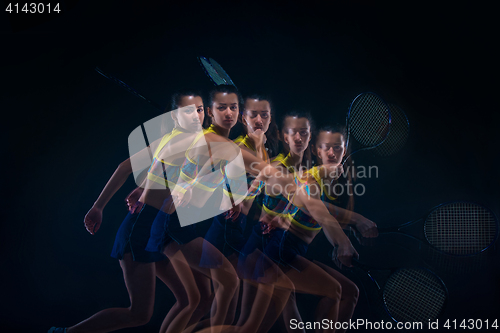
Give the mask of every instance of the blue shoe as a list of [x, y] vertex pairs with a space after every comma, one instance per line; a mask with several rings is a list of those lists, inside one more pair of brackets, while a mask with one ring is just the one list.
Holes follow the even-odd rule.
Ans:
[[66, 328], [56, 327], [51, 327], [48, 332], [49, 333], [66, 333]]

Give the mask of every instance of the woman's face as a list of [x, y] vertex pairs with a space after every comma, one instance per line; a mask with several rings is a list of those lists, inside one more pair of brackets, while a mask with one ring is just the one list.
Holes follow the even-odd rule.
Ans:
[[259, 130], [265, 133], [268, 130], [271, 119], [271, 111], [269, 102], [265, 100], [261, 100], [247, 99], [245, 102], [245, 110], [243, 116], [243, 121], [246, 126], [249, 133], [254, 133]]
[[296, 154], [300, 154], [304, 152], [307, 148], [311, 137], [309, 120], [306, 118], [286, 117], [285, 121], [285, 125], [284, 140], [289, 146], [291, 151]]
[[204, 107], [203, 102], [201, 97], [197, 96], [183, 96], [180, 101], [178, 105], [178, 111], [171, 114], [175, 121], [176, 119], [179, 126], [189, 131], [196, 132], [201, 131], [204, 118]]
[[346, 151], [345, 142], [344, 138], [342, 134], [337, 132], [321, 131], [318, 136], [317, 145], [317, 155], [321, 160], [323, 164], [336, 166], [340, 164], [344, 155]]
[[217, 93], [213, 99], [213, 103], [212, 107], [208, 109], [209, 114], [212, 118], [213, 123], [221, 127], [229, 130], [236, 124], [238, 116], [239, 111], [238, 96], [234, 93]]

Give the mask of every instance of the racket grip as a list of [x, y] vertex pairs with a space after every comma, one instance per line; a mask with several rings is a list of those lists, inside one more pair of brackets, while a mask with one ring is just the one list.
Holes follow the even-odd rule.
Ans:
[[399, 232], [400, 228], [398, 227], [385, 227], [379, 228], [381, 227], [377, 227], [379, 234], [382, 233], [395, 233]]
[[364, 269], [362, 270], [368, 271], [371, 269], [366, 265], [362, 264], [357, 258], [352, 258], [351, 262], [354, 267]]

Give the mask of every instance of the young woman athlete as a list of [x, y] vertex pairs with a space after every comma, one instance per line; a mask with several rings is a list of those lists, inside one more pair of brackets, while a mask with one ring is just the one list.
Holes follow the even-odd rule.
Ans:
[[[271, 105], [269, 98], [257, 95], [251, 95], [245, 99], [244, 109], [240, 116], [246, 130], [244, 134], [235, 139], [235, 143], [244, 151], [269, 163], [268, 148], [275, 149], [278, 140], [276, 127], [271, 117]], [[241, 204], [241, 211], [234, 215], [224, 214], [215, 217], [210, 228], [204, 239], [216, 246], [230, 261], [236, 268], [238, 258], [246, 241], [243, 232], [245, 228], [247, 216], [256, 196], [255, 192], [246, 196]], [[267, 303], [254, 303], [251, 294], [255, 295], [257, 290], [244, 280], [244, 299], [242, 300], [240, 317], [236, 326], [239, 332], [251, 332], [257, 330], [267, 308]], [[232, 323], [237, 302], [237, 297], [234, 297], [232, 305], [232, 311], [226, 321], [228, 325]], [[208, 253], [204, 252], [201, 264], [207, 264], [212, 260], [212, 264], [217, 264], [217, 260], [208, 257]], [[247, 172], [247, 183], [251, 184], [256, 177]], [[280, 296], [286, 300], [290, 292], [286, 290]], [[268, 138], [266, 134], [271, 125], [271, 133]], [[261, 285], [261, 293], [265, 288]], [[266, 142], [269, 148], [264, 147]]]
[[[293, 175], [291, 176], [281, 173], [275, 168], [271, 166], [267, 166], [260, 160], [242, 149], [245, 167], [248, 172], [259, 172], [258, 176], [256, 180], [265, 182], [266, 190], [275, 192], [277, 184], [278, 186], [278, 193], [288, 196], [295, 191], [297, 187], [293, 180]], [[297, 191], [297, 200], [300, 200], [307, 209], [311, 211], [315, 211], [314, 216], [324, 224], [330, 226], [334, 230], [333, 237], [333, 241], [340, 249], [338, 257], [343, 264], [350, 266], [350, 259], [356, 253], [350, 242], [343, 232], [338, 234], [339, 225], [337, 221], [329, 214], [324, 205], [319, 199], [315, 199], [305, 200], [304, 195], [301, 191]], [[230, 99], [222, 99], [220, 111], [226, 111], [224, 118], [219, 121], [229, 125], [232, 123], [232, 114], [226, 110], [230, 105], [237, 106], [236, 95], [232, 103]], [[220, 130], [218, 134], [212, 133], [213, 137], [209, 141], [225, 141], [220, 139], [229, 134], [229, 127], [221, 126], [213, 130]], [[214, 155], [214, 149], [212, 148], [210, 159], [214, 156], [219, 155], [214, 160], [218, 161], [222, 159], [230, 160], [231, 151], [224, 150], [218, 151]], [[232, 94], [223, 93], [221, 97], [227, 97]], [[293, 288], [288, 283], [287, 288]], [[213, 169], [214, 162], [210, 161]], [[287, 189], [289, 185], [293, 185], [288, 190]], [[217, 125], [219, 123], [216, 118]]]
[[[328, 319], [334, 321], [346, 321], [351, 318], [357, 300], [358, 290], [355, 284], [334, 269], [317, 261], [312, 262], [304, 258], [308, 246], [323, 227], [327, 237], [337, 250], [335, 239], [341, 231], [340, 226], [352, 225], [363, 231], [363, 236], [368, 237], [376, 236], [376, 225], [372, 222], [355, 213], [351, 214], [342, 208], [330, 208], [337, 218], [341, 218], [342, 223], [334, 225], [317, 222], [314, 218], [315, 212], [301, 207], [300, 199], [294, 204], [293, 213], [288, 215], [290, 223], [283, 228], [276, 228], [271, 233], [270, 239], [265, 249], [265, 253], [280, 265], [282, 269], [294, 284], [297, 292], [315, 294], [323, 297], [317, 307], [316, 320]], [[345, 136], [340, 131], [326, 130], [320, 130], [316, 144], [318, 157], [321, 162], [320, 166], [314, 167], [303, 173], [299, 173], [297, 178], [311, 198], [319, 199], [330, 204], [335, 201], [331, 186], [326, 188], [325, 183], [330, 184], [336, 180], [342, 172], [341, 162], [345, 152]], [[282, 161], [282, 165], [292, 172], [296, 172], [298, 165], [293, 163], [293, 158], [308, 139], [307, 131], [301, 132], [307, 128], [306, 122], [297, 117], [289, 120], [284, 137], [290, 148], [290, 155]], [[337, 261], [337, 265], [341, 267], [341, 262]], [[329, 288], [320, 288], [325, 285]]]
[[[207, 311], [208, 302], [200, 303], [200, 299], [208, 300], [211, 292], [209, 280], [197, 273], [193, 273], [198, 284], [198, 299], [188, 299], [181, 282], [174, 270], [170, 261], [162, 254], [144, 251], [150, 235], [150, 229], [154, 220], [164, 218], [164, 214], [160, 213], [162, 202], [150, 202], [141, 195], [141, 201], [137, 206], [130, 200], [128, 204], [131, 209], [119, 228], [111, 256], [119, 260], [123, 273], [131, 304], [128, 308], [113, 308], [102, 310], [89, 318], [73, 326], [66, 328], [51, 328], [50, 332], [107, 332], [128, 327], [140, 326], [149, 322], [153, 312], [156, 276], [166, 284], [173, 293], [177, 301], [170, 310], [162, 324], [161, 332], [171, 331], [177, 327], [184, 310], [189, 320], [196, 309], [200, 305], [199, 318]], [[159, 166], [158, 160], [159, 146], [170, 141], [172, 134], [178, 132], [188, 136], [199, 127], [204, 118], [204, 107], [202, 99], [198, 94], [190, 93], [178, 93], [173, 96], [172, 109], [178, 109], [170, 114], [176, 123], [176, 128], [151, 144], [150, 146], [132, 157], [138, 159], [149, 158], [149, 149], [156, 151], [155, 158], [148, 174], [153, 176], [155, 165]], [[132, 171], [131, 159], [127, 159], [119, 165], [94, 204], [85, 217], [84, 224], [87, 230], [93, 235], [99, 230], [102, 222], [102, 211], [111, 198], [124, 183]], [[165, 187], [166, 179], [163, 180], [163, 196], [168, 197], [170, 192]], [[175, 171], [170, 176], [175, 177]], [[195, 315], [192, 320], [198, 320]]]

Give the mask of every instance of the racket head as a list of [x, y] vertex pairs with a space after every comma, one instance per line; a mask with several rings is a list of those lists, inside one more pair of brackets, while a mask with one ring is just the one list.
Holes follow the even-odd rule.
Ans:
[[213, 58], [209, 58], [209, 60], [214, 69], [216, 70], [219, 75], [225, 82], [225, 84], [232, 85], [236, 87], [234, 83], [229, 76], [224, 70], [220, 64], [216, 62]]
[[381, 156], [389, 156], [395, 154], [402, 149], [406, 142], [409, 136], [410, 127], [408, 118], [404, 112], [401, 108], [394, 104], [389, 103], [388, 106], [391, 118], [390, 131], [387, 136], [383, 143], [378, 146], [374, 149], [374, 152]]
[[226, 84], [225, 80], [220, 76], [218, 72], [214, 69], [210, 62], [204, 57], [199, 56], [198, 59], [200, 63], [200, 64], [204, 70], [205, 74], [210, 78], [212, 82], [216, 85]]
[[366, 92], [360, 94], [352, 101], [347, 114], [346, 121], [347, 132], [346, 147], [349, 147], [349, 144], [354, 138], [362, 147], [354, 151], [345, 158], [343, 164], [351, 156], [355, 153], [363, 150], [372, 149], [382, 144], [387, 137], [390, 131], [391, 119], [391, 115], [388, 107], [384, 100], [376, 94], [372, 92]]
[[395, 271], [387, 280], [383, 288], [383, 299], [386, 310], [393, 320], [397, 322], [427, 322], [429, 319], [434, 320], [439, 317], [445, 307], [448, 296], [448, 291], [444, 283], [436, 274], [429, 270], [424, 268], [402, 268]]
[[454, 202], [444, 203], [436, 207], [429, 213], [424, 222], [424, 233], [426, 240], [435, 248], [442, 253], [458, 256], [466, 256], [475, 255], [488, 249], [497, 240], [499, 231], [497, 218], [491, 210], [480, 204], [467, 201], [456, 201]]

